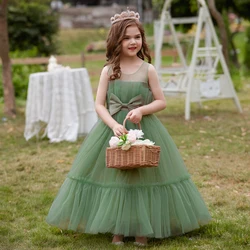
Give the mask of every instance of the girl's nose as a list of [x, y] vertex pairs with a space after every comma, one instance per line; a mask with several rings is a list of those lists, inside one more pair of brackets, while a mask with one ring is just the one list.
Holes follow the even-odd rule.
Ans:
[[131, 44], [135, 43], [135, 39], [133, 37], [130, 41]]

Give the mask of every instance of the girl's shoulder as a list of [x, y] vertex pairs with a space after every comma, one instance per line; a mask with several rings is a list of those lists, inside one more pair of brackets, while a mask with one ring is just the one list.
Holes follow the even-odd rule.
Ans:
[[102, 69], [101, 74], [103, 76], [109, 76], [110, 74], [110, 69], [111, 69], [113, 68], [109, 65], [105, 65]]
[[142, 64], [141, 71], [145, 71], [143, 72], [148, 74], [146, 75], [153, 73], [157, 72], [156, 71], [156, 70], [153, 64], [152, 64], [148, 62], [144, 61]]
[[155, 70], [155, 68], [153, 64], [146, 62], [145, 61], [146, 66], [147, 64], [148, 70]]
[[148, 72], [153, 71], [155, 71], [155, 69], [154, 65], [148, 62], [144, 61], [143, 60], [142, 67], [142, 68], [146, 69]]
[[144, 67], [144, 72], [147, 73], [148, 77], [150, 74], [155, 74], [156, 73], [156, 69], [155, 69], [154, 65], [148, 62], [144, 61], [142, 67], [143, 65], [142, 69], [142, 71]]
[[109, 65], [105, 65], [102, 70], [102, 72], [107, 73], [109, 70], [111, 66]]
[[112, 66], [111, 64], [108, 64], [104, 66], [102, 70], [103, 72], [109, 76], [113, 73]]

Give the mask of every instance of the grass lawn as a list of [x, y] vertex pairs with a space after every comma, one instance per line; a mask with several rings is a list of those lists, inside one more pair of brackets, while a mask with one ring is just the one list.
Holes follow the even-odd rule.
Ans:
[[[183, 236], [169, 238], [162, 240], [150, 240], [148, 248], [158, 250], [167, 249], [171, 250], [188, 249], [207, 250], [224, 249], [250, 249], [250, 159], [250, 88], [245, 81], [244, 88], [238, 95], [244, 112], [239, 115], [232, 100], [211, 101], [204, 104], [203, 109], [199, 109], [196, 105], [192, 105], [191, 121], [184, 121], [184, 98], [166, 97], [168, 106], [165, 110], [157, 114], [172, 136], [178, 147], [195, 182], [208, 206], [213, 218], [210, 224]], [[23, 136], [25, 120], [25, 101], [17, 100], [18, 114], [15, 120], [0, 121], [0, 220], [0, 249], [6, 250], [61, 249], [69, 250], [76, 249], [120, 249], [110, 244], [111, 234], [99, 235], [86, 235], [69, 231], [62, 231], [57, 228], [49, 226], [45, 221], [48, 210], [57, 192], [70, 168], [74, 158], [84, 138], [80, 138], [74, 143], [64, 142], [52, 145], [47, 139], [39, 140], [34, 138], [26, 142]], [[128, 238], [123, 249], [137, 249], [132, 245], [133, 239]], [[0, 109], [2, 113], [2, 103]], [[0, 113], [0, 118], [4, 116]]]
[[[177, 145], [191, 175], [209, 208], [213, 219], [210, 224], [183, 236], [169, 238], [162, 240], [150, 240], [148, 249], [157, 250], [167, 249], [172, 250], [232, 250], [250, 249], [250, 106], [250, 90], [249, 79], [237, 75], [236, 82], [242, 86], [238, 94], [243, 110], [242, 114], [238, 113], [232, 100], [211, 101], [204, 103], [202, 109], [192, 103], [191, 121], [184, 121], [184, 98], [166, 97], [167, 109], [156, 114], [168, 130]], [[132, 238], [128, 238], [124, 247], [117, 247], [110, 244], [112, 236], [110, 234], [88, 235], [62, 230], [49, 226], [45, 221], [49, 208], [69, 170], [76, 154], [84, 139], [80, 137], [76, 143], [63, 142], [56, 144], [52, 144], [46, 139], [39, 139], [33, 138], [26, 142], [23, 135], [25, 123], [25, 101], [17, 99], [17, 119], [4, 120], [2, 100], [0, 100], [0, 241], [0, 250], [70, 250], [135, 249]], [[63, 54], [78, 54], [85, 50], [86, 46], [93, 41], [99, 40], [105, 40], [106, 32], [103, 28], [96, 31], [90, 30], [61, 30], [59, 36], [60, 49]], [[87, 61], [85, 65], [90, 75], [93, 92], [95, 97], [100, 71], [105, 61]], [[238, 42], [242, 42], [242, 34], [236, 37]], [[240, 57], [241, 61], [243, 48], [241, 48]], [[82, 67], [76, 64], [70, 67]]]

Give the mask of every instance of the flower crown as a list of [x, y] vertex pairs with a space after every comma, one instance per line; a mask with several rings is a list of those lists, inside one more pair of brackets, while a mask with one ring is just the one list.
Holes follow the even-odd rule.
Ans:
[[140, 16], [138, 12], [130, 11], [129, 9], [126, 11], [121, 12], [121, 14], [116, 14], [112, 17], [110, 18], [111, 24], [111, 25], [117, 22], [128, 19], [137, 19], [139, 22]]

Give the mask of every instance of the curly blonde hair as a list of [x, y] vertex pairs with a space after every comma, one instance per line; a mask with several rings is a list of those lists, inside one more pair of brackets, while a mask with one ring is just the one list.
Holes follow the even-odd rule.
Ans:
[[107, 48], [106, 55], [107, 61], [106, 65], [112, 65], [112, 69], [113, 71], [111, 75], [110, 76], [110, 80], [120, 79], [121, 75], [120, 62], [120, 55], [122, 47], [122, 42], [125, 36], [126, 31], [127, 27], [132, 26], [137, 26], [141, 34], [142, 40], [142, 46], [141, 50], [137, 53], [137, 56], [143, 60], [144, 60], [145, 56], [150, 64], [151, 62], [151, 58], [149, 49], [147, 44], [146, 41], [144, 28], [140, 22], [134, 19], [127, 19], [114, 23], [111, 27], [106, 41], [107, 43]]

